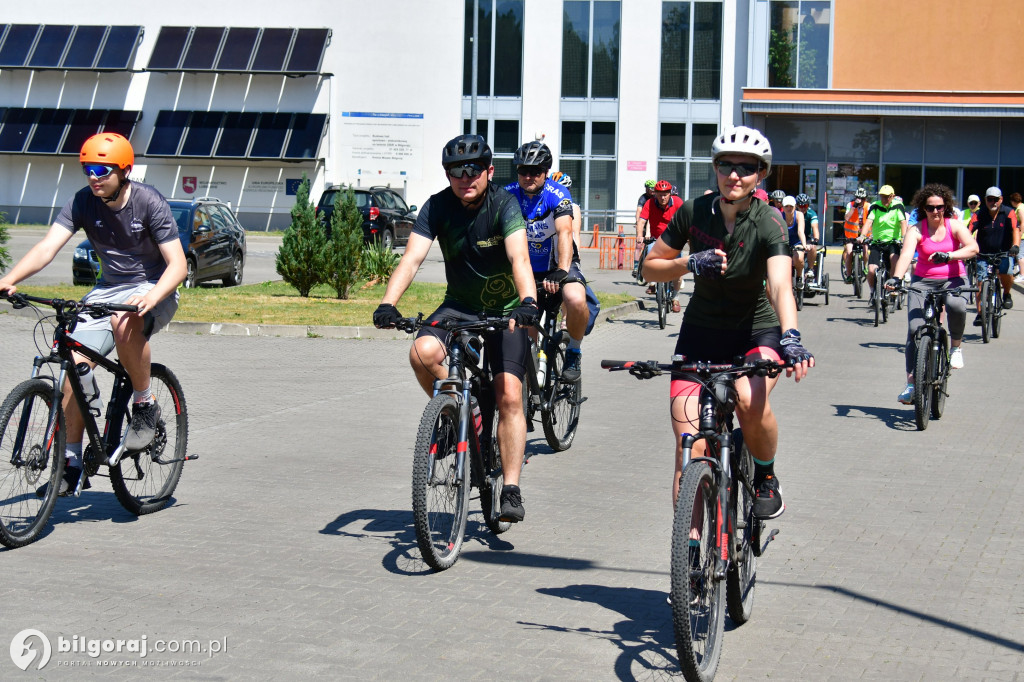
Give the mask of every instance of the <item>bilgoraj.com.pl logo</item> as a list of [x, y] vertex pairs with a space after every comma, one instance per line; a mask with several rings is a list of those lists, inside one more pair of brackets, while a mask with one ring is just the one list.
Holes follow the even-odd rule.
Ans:
[[[174, 666], [198, 666], [202, 663], [197, 660], [145, 660], [150, 653], [199, 656], [203, 654], [211, 658], [216, 654], [226, 652], [227, 638], [208, 640], [205, 645], [198, 639], [165, 640], [159, 639], [150, 641], [147, 634], [135, 639], [93, 639], [75, 634], [71, 639], [59, 635], [56, 640], [56, 654], [84, 654], [95, 662], [76, 660], [61, 660], [56, 664], [73, 666], [88, 665]], [[26, 670], [34, 664], [38, 671], [49, 663], [54, 650], [48, 637], [40, 631], [32, 628], [23, 630], [13, 637], [10, 647], [11, 660], [22, 670]], [[105, 654], [117, 656], [129, 655], [126, 661], [95, 660]]]
[[39, 657], [36, 669], [42, 669], [50, 661], [52, 650], [48, 638], [40, 631], [33, 629], [25, 629], [18, 633], [13, 639], [10, 646], [10, 653], [12, 660], [21, 670], [26, 670]]

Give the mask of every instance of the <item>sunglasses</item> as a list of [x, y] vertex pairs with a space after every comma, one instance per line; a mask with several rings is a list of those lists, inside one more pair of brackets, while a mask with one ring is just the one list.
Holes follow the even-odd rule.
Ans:
[[937, 213], [945, 209], [945, 205], [925, 205], [925, 210], [930, 213]]
[[969, 206], [977, 206], [979, 202], [975, 201], [973, 201], [968, 203]]
[[82, 168], [85, 175], [95, 177], [99, 179], [105, 178], [113, 172], [116, 166], [101, 165], [97, 164], [83, 164]]
[[739, 163], [734, 163], [723, 161], [716, 161], [715, 166], [718, 173], [724, 177], [728, 177], [734, 172], [740, 177], [747, 177], [756, 174], [759, 169], [759, 164]]
[[454, 166], [447, 169], [447, 174], [452, 177], [459, 178], [466, 176], [472, 178], [476, 178], [485, 170], [479, 165], [470, 163], [458, 166]]
[[1001, 197], [986, 197], [986, 202], [991, 203], [996, 203], [996, 202], [1000, 201]]
[[539, 176], [545, 174], [545, 168], [538, 166], [521, 166], [517, 168], [517, 174], [521, 176], [528, 177]]

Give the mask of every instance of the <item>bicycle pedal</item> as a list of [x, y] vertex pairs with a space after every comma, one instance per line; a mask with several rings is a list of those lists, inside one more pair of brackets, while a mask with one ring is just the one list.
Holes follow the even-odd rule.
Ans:
[[191, 461], [196, 460], [200, 457], [199, 456], [198, 454], [194, 454], [190, 455], [187, 455], [184, 459], [184, 461]]

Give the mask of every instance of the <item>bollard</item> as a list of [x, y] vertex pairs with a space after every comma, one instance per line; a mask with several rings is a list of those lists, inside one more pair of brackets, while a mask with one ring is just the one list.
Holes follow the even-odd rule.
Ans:
[[621, 224], [618, 228], [617, 241], [617, 269], [623, 269], [625, 257], [624, 234], [623, 226]]

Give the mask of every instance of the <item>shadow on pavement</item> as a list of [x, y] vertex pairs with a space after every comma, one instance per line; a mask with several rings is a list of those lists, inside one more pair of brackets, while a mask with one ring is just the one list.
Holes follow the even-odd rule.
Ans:
[[913, 412], [904, 407], [896, 408], [890, 408], [875, 406], [849, 405], [834, 404], [836, 416], [843, 417], [861, 419], [866, 417], [875, 418], [893, 430], [908, 431], [916, 430]]
[[874, 327], [873, 319], [864, 318], [836, 317], [830, 317], [825, 319], [830, 322], [836, 322], [840, 321], [853, 323], [861, 327]]
[[[109, 520], [115, 523], [129, 523], [138, 521], [139, 517], [126, 510], [118, 501], [113, 492], [83, 491], [79, 499], [72, 496], [58, 498], [50, 520], [52, 524], [73, 522]], [[175, 505], [176, 500], [172, 496], [164, 510]]]

